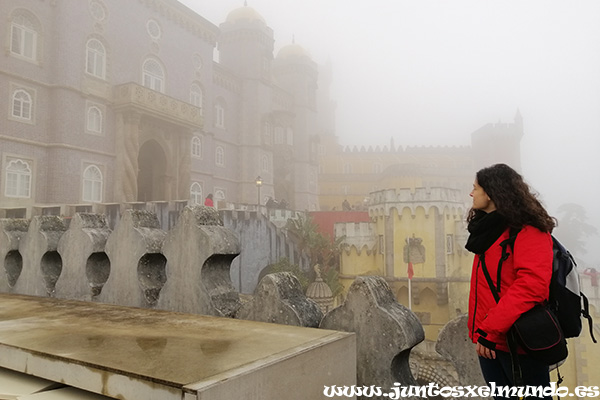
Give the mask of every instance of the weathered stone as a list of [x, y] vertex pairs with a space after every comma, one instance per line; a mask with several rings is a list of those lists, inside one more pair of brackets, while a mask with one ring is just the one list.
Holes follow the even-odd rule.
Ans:
[[[320, 328], [354, 332], [357, 336], [357, 385], [362, 386], [374, 385], [385, 389], [394, 387], [395, 381], [403, 385], [416, 385], [416, 381], [412, 375], [409, 364], [409, 357], [411, 349], [424, 340], [424, 331], [415, 314], [397, 302], [387, 282], [381, 277], [367, 276], [369, 277], [358, 277], [351, 286], [344, 304], [327, 313], [320, 324]], [[372, 397], [382, 399], [388, 397]]]
[[239, 295], [232, 285], [230, 275], [231, 262], [240, 252], [239, 240], [232, 231], [223, 227], [218, 211], [211, 207], [195, 206], [184, 208], [174, 228], [168, 233], [163, 246], [163, 251], [168, 260], [166, 281], [157, 305], [158, 308], [182, 312], [221, 316], [234, 316], [240, 305]]
[[447, 323], [438, 336], [436, 347], [436, 351], [441, 355], [451, 361], [455, 367], [458, 374], [459, 383], [462, 385], [476, 385], [485, 386], [486, 384], [482, 375], [474, 345], [468, 336], [467, 315], [463, 314]]
[[30, 221], [25, 219], [0, 219], [0, 259], [3, 263], [0, 272], [0, 292], [11, 292], [17, 281], [21, 273], [23, 265], [23, 261], [22, 256], [19, 250], [19, 245], [21, 240], [27, 233]]
[[62, 260], [57, 250], [58, 242], [68, 227], [68, 221], [58, 216], [36, 216], [30, 222], [28, 232], [20, 239], [19, 249], [23, 262], [23, 267], [19, 278], [16, 282], [13, 289], [15, 293], [39, 296], [55, 296], [55, 286], [62, 272]]
[[166, 259], [162, 252], [162, 247], [166, 234], [159, 226], [159, 222], [155, 214], [147, 211], [137, 210], [125, 210], [120, 221], [106, 242], [106, 253], [110, 261], [111, 268], [110, 275], [97, 299], [100, 301], [127, 306], [142, 307], [154, 307], [166, 279], [165, 267]]
[[104, 215], [87, 213], [76, 213], [72, 218], [69, 228], [61, 238], [58, 244], [58, 252], [61, 256], [63, 261], [63, 268], [61, 276], [56, 285], [56, 297], [81, 300], [93, 300], [101, 291], [109, 276], [111, 268], [110, 261], [105, 251], [106, 243], [111, 232]]
[[281, 272], [267, 275], [260, 281], [256, 289], [253, 299], [242, 306], [236, 317], [240, 319], [251, 320], [297, 326], [312, 327], [318, 327], [323, 315], [317, 303], [306, 297], [298, 280], [294, 275], [288, 272]]

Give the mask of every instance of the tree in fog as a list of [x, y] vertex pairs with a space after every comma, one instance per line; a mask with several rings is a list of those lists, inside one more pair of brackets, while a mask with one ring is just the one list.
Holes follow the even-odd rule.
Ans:
[[587, 253], [586, 244], [587, 239], [591, 236], [595, 236], [598, 232], [597, 228], [589, 224], [585, 209], [580, 205], [572, 203], [568, 203], [561, 205], [558, 209], [558, 224], [555, 233], [556, 236], [575, 257], [579, 257]]

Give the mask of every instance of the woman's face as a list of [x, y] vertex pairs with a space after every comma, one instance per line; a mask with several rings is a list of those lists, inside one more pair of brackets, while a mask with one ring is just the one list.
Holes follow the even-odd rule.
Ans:
[[473, 206], [472, 204], [473, 209], [480, 210], [488, 213], [495, 210], [496, 208], [494, 203], [487, 194], [482, 187], [478, 183], [476, 179], [473, 185], [473, 189], [469, 195], [473, 198]]

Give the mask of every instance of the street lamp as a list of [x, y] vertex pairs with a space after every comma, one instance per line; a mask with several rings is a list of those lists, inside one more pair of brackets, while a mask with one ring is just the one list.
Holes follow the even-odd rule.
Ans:
[[255, 183], [257, 187], [257, 204], [259, 207], [261, 203], [260, 198], [260, 190], [263, 183], [262, 178], [259, 176], [257, 176], [255, 182]]

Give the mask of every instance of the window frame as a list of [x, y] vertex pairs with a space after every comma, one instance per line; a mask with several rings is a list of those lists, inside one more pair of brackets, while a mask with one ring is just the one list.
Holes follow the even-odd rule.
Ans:
[[[18, 87], [14, 87], [11, 92], [10, 111], [10, 115], [12, 119], [23, 122], [28, 122], [32, 123], [34, 119], [34, 94], [30, 93], [30, 90], [20, 86]], [[27, 101], [17, 99], [17, 95], [20, 93], [24, 93], [27, 97]], [[18, 100], [22, 103], [18, 107], [20, 111], [20, 115], [15, 114], [15, 107]], [[28, 116], [24, 116], [24, 105], [28, 103], [28, 108], [27, 112]]]
[[[17, 13], [11, 18], [10, 31], [10, 52], [11, 54], [28, 61], [34, 62], [38, 62], [38, 50], [39, 32], [34, 21], [28, 16], [21, 13]], [[31, 40], [30, 49], [31, 56], [27, 55], [27, 43], [25, 42], [29, 39]], [[23, 19], [24, 23], [20, 23], [16, 20], [20, 18]], [[15, 33], [19, 33], [18, 38], [15, 38]]]
[[[147, 58], [142, 65], [142, 86], [161, 93], [165, 93], [165, 70], [162, 64], [157, 59], [153, 58]], [[155, 67], [156, 65], [160, 71], [160, 75], [151, 70], [147, 67], [149, 63], [154, 63]]]
[[191, 153], [192, 157], [202, 159], [202, 154], [203, 146], [202, 139], [199, 135], [194, 135], [191, 140]]
[[[86, 43], [86, 68], [85, 70], [87, 74], [100, 79], [105, 80], [106, 78], [106, 65], [107, 55], [106, 48], [103, 43], [99, 39], [95, 38], [90, 38]], [[97, 43], [100, 48], [96, 49], [89, 46], [92, 43]]]
[[[7, 161], [4, 175], [5, 179], [4, 190], [4, 196], [8, 198], [31, 198], [33, 174], [33, 169], [28, 161], [18, 158], [14, 158]], [[11, 171], [11, 164], [20, 164], [18, 163], [25, 165], [25, 172], [17, 170]], [[25, 186], [23, 186], [23, 179], [26, 178]], [[14, 192], [10, 193], [8, 192], [14, 187]], [[10, 174], [15, 175], [15, 177], [11, 177]], [[13, 186], [10, 182], [14, 182]]]
[[[88, 105], [86, 112], [86, 131], [92, 134], [101, 135], [103, 134], [104, 120], [104, 114], [102, 109], [96, 105]], [[94, 121], [91, 122], [91, 113], [93, 110], [97, 110], [97, 125], [98, 125], [97, 129], [92, 126]]]
[[223, 147], [224, 146], [219, 145], [215, 147], [215, 165], [221, 167], [225, 167], [225, 151]]
[[[198, 182], [193, 182], [190, 186], [190, 201], [191, 201], [193, 205], [202, 205], [204, 200], [203, 191], [202, 185]], [[200, 189], [195, 191], [194, 190], [195, 186], [196, 187]]]
[[191, 84], [190, 89], [190, 103], [201, 110], [201, 114], [202, 116], [203, 104], [203, 98], [204, 94], [201, 85], [195, 82]]
[[[92, 203], [101, 203], [103, 198], [104, 180], [103, 174], [101, 170], [97, 165], [93, 164], [88, 164], [84, 169], [82, 173], [82, 201]], [[95, 170], [97, 173], [96, 177], [90, 177], [87, 172]], [[87, 192], [88, 187], [90, 190], [90, 197], [87, 197]], [[100, 179], [95, 179], [98, 175]]]
[[224, 129], [226, 128], [225, 117], [226, 112], [225, 107], [221, 101], [217, 101], [215, 104], [215, 127], [219, 128]]

